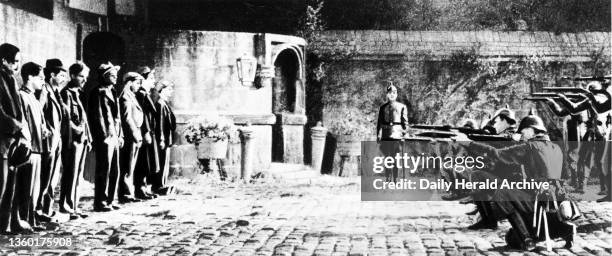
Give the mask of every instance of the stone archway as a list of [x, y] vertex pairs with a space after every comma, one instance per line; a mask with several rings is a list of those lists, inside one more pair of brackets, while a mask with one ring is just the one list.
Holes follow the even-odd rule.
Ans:
[[302, 164], [304, 161], [304, 126], [306, 122], [304, 95], [304, 85], [303, 58], [298, 49], [290, 45], [279, 45], [275, 50], [273, 55], [274, 75], [272, 83], [272, 103], [273, 113], [276, 117], [276, 122], [273, 126], [272, 149], [272, 161], [297, 164]]

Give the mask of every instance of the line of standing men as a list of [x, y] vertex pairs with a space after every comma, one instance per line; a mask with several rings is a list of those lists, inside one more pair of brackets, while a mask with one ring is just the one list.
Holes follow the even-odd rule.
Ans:
[[154, 71], [147, 67], [141, 68], [138, 73], [130, 72], [123, 77], [124, 87], [118, 96], [117, 79], [119, 68], [110, 63], [102, 64], [99, 68], [98, 86], [89, 93], [84, 93], [83, 88], [89, 75], [89, 68], [79, 61], [66, 70], [59, 59], [48, 59], [44, 68], [32, 61], [22, 65], [20, 74], [23, 83], [20, 87], [15, 77], [20, 70], [20, 48], [10, 44], [1, 44], [0, 49], [0, 151], [2, 157], [0, 164], [0, 233], [22, 233], [45, 229], [44, 223], [54, 222], [57, 214], [53, 209], [55, 189], [60, 182], [59, 212], [69, 215], [71, 219], [88, 217], [78, 207], [78, 187], [85, 165], [86, 155], [93, 147], [96, 157], [94, 211], [108, 211], [121, 208], [114, 202], [127, 203], [150, 199], [173, 192], [173, 187], [167, 185], [169, 166], [169, 148], [173, 143], [173, 135], [176, 125], [174, 115], [167, 103], [172, 93], [172, 84], [165, 82], [155, 83]]

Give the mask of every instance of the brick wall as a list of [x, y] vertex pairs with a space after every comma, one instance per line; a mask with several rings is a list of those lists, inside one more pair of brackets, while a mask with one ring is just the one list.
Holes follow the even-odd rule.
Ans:
[[68, 66], [76, 60], [77, 56], [77, 24], [83, 24], [83, 37], [97, 29], [97, 16], [65, 7], [64, 1], [55, 0], [53, 6], [53, 18], [46, 18], [25, 10], [20, 9], [6, 3], [0, 3], [0, 43], [10, 43], [16, 45], [21, 49], [22, 59], [23, 63], [31, 61], [44, 65], [45, 60], [51, 58], [59, 58]]
[[610, 33], [602, 32], [596, 32], [572, 34], [568, 33], [556, 34], [549, 32], [527, 32], [519, 31], [507, 32], [485, 31], [469, 31], [465, 32], [457, 31], [369, 31], [325, 31], [316, 41], [311, 42], [311, 46], [322, 51], [339, 50], [354, 51], [362, 58], [381, 58], [386, 59], [394, 57], [408, 57], [423, 53], [429, 53], [438, 57], [448, 56], [457, 51], [468, 50], [474, 48], [480, 57], [491, 58], [540, 54], [558, 59], [578, 61], [584, 60], [594, 51], [604, 51], [609, 57], [610, 53]]

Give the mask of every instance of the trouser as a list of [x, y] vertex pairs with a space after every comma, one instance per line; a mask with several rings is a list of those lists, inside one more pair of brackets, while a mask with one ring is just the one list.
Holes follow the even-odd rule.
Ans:
[[[591, 170], [595, 169], [599, 171], [599, 177], [600, 181], [605, 181], [605, 174], [606, 170], [604, 170], [601, 159], [603, 158], [604, 154], [604, 146], [605, 141], [589, 141], [587, 145], [583, 145], [579, 156], [578, 167], [578, 180], [577, 189], [584, 189], [590, 176]], [[605, 182], [600, 182], [600, 190], [605, 190]]]
[[41, 159], [41, 155], [38, 153], [32, 153], [28, 161], [29, 162], [18, 168], [16, 183], [16, 187], [14, 203], [12, 210], [16, 220], [22, 220], [26, 221], [33, 226], [38, 225], [37, 219], [35, 213], [35, 209], [40, 193], [40, 181]]
[[156, 142], [151, 144], [143, 144], [138, 154], [138, 160], [137, 158], [136, 168], [134, 172], [134, 177], [135, 195], [141, 196], [148, 193], [147, 190], [147, 185], [152, 182], [151, 176], [152, 178], [158, 171], [158, 157], [157, 153]]
[[51, 152], [43, 153], [42, 158], [40, 178], [40, 195], [38, 201], [36, 205], [36, 210], [38, 214], [49, 216], [52, 214], [52, 209], [54, 201], [54, 191], [58, 183], [60, 174], [61, 154], [61, 145]]
[[169, 173], [170, 157], [170, 148], [166, 147], [166, 148], [158, 150], [159, 154], [159, 172], [153, 174], [152, 185], [152, 191], [158, 191], [166, 187], [167, 185], [167, 181]]
[[80, 143], [74, 143], [63, 151], [63, 171], [61, 179], [60, 203], [60, 209], [65, 212], [72, 213], [78, 212], [78, 203], [79, 199], [78, 192], [78, 187], [81, 176], [85, 166], [87, 151], [87, 147]]
[[14, 167], [9, 167], [8, 161], [6, 158], [2, 158], [0, 164], [0, 233], [5, 232], [9, 232], [11, 231], [10, 227], [12, 208], [14, 196], [16, 176], [17, 171]]
[[138, 155], [140, 147], [140, 143], [132, 142], [127, 142], [121, 150], [120, 164], [121, 170], [120, 170], [119, 193], [119, 198], [134, 198], [134, 173], [136, 165]]
[[117, 145], [113, 144], [109, 145], [105, 143], [96, 146], [96, 160], [95, 183], [94, 205], [97, 206], [112, 205], [116, 195], [119, 175], [119, 149]]
[[[383, 139], [380, 143], [380, 149], [382, 153], [383, 153], [385, 157], [396, 157], [396, 155], [402, 152], [402, 145], [400, 140], [392, 139]], [[399, 172], [398, 168], [394, 164], [393, 168], [386, 168], [385, 173], [386, 181], [391, 182], [395, 182], [399, 176], [398, 173]]]
[[576, 142], [571, 144], [570, 145], [570, 149], [568, 150], [567, 159], [567, 165], [569, 170], [570, 182], [571, 186], [572, 186], [576, 187], [578, 183], [578, 165], [579, 159], [580, 145]]

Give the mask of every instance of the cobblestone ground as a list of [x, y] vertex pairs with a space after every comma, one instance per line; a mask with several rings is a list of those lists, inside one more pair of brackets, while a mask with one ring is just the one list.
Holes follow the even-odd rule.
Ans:
[[[611, 204], [580, 203], [585, 216], [579, 221], [579, 235], [573, 250], [562, 249], [564, 241], [555, 241], [553, 254], [543, 251], [537, 253], [506, 250], [503, 236], [511, 225], [504, 221], [498, 230], [470, 231], [465, 228], [475, 221], [475, 217], [464, 215], [472, 207], [454, 202], [360, 202], [358, 179], [323, 177], [308, 181], [290, 182], [271, 178], [252, 184], [214, 182], [209, 178], [201, 176], [195, 179], [173, 181], [179, 189], [179, 194], [128, 205], [119, 210], [107, 213], [90, 213], [88, 218], [62, 223], [57, 230], [38, 233], [44, 237], [73, 237], [73, 248], [48, 248], [34, 247], [30, 249], [8, 247], [6, 241], [12, 236], [1, 236], [4, 248], [0, 248], [1, 255], [26, 255], [30, 254], [55, 255], [318, 255], [544, 255], [610, 255], [612, 251]], [[85, 198], [84, 206], [87, 211], [91, 210], [91, 199]], [[538, 244], [539, 249], [543, 249], [543, 244]]]

